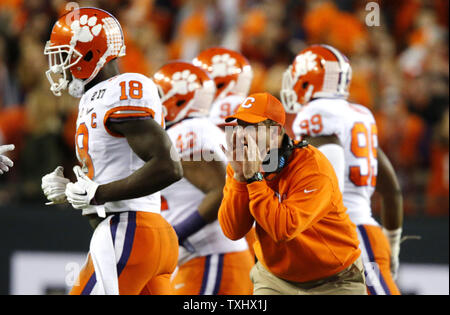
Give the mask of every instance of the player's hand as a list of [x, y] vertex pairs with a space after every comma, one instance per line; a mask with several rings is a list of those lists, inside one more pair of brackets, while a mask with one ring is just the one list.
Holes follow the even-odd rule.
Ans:
[[384, 233], [388, 239], [390, 244], [391, 254], [391, 273], [394, 280], [396, 280], [397, 276], [398, 276], [399, 262], [399, 258], [400, 248], [401, 238], [402, 228], [399, 228], [395, 230], [387, 230], [383, 228]]
[[64, 177], [63, 170], [64, 170], [62, 166], [58, 166], [54, 171], [42, 177], [42, 182], [41, 187], [45, 195], [49, 201], [45, 205], [59, 204], [63, 203], [67, 201], [65, 192], [66, 186], [70, 181]]
[[79, 166], [75, 166], [73, 169], [77, 179], [77, 182], [73, 183], [68, 183], [66, 187], [65, 193], [67, 197], [68, 202], [76, 209], [84, 209], [90, 206], [99, 185], [87, 177], [83, 172]]
[[0, 175], [1, 175], [9, 171], [9, 167], [10, 169], [14, 164], [11, 159], [3, 155], [2, 154], [6, 152], [14, 150], [15, 146], [12, 144], [8, 144], [10, 145], [1, 145], [0, 148]]

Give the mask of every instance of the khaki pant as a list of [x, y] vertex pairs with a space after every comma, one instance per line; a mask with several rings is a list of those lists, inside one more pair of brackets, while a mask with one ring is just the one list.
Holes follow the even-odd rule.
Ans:
[[269, 271], [259, 262], [255, 264], [250, 273], [251, 279], [254, 285], [253, 295], [367, 295], [363, 265], [360, 257], [352, 265], [333, 276], [320, 280], [302, 283], [286, 281], [277, 277]]

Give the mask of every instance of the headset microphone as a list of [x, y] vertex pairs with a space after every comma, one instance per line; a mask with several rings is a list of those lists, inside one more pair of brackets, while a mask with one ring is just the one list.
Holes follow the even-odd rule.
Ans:
[[272, 173], [278, 173], [288, 164], [289, 158], [293, 151], [298, 148], [302, 148], [308, 146], [308, 141], [304, 140], [296, 144], [290, 139], [288, 135], [284, 135], [282, 142], [282, 147], [270, 150], [265, 157], [262, 163], [262, 168], [266, 176]]

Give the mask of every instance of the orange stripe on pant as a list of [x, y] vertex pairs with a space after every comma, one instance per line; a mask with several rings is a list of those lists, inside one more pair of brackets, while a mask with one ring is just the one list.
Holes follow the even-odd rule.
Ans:
[[253, 291], [253, 285], [250, 279], [249, 273], [254, 264], [254, 259], [248, 250], [245, 251], [221, 254], [217, 254], [199, 257], [193, 259], [180, 266], [178, 271], [172, 283], [174, 287], [174, 291], [176, 295], [251, 295]]
[[[119, 288], [119, 293], [125, 295], [150, 294], [172, 294], [172, 288], [170, 284], [170, 276], [176, 267], [178, 256], [178, 244], [177, 237], [172, 227], [159, 214], [143, 212], [130, 212], [117, 213], [111, 220], [111, 232], [116, 255], [117, 269]], [[95, 291], [96, 277], [90, 254], [86, 264], [80, 273], [77, 283], [71, 290], [70, 295], [88, 295]]]
[[390, 246], [388, 241], [382, 230], [379, 226], [369, 225], [357, 225], [360, 242], [361, 254], [365, 268], [366, 280], [368, 294], [373, 295], [381, 295], [385, 294], [390, 295], [397, 295], [401, 294], [392, 276], [390, 269]]

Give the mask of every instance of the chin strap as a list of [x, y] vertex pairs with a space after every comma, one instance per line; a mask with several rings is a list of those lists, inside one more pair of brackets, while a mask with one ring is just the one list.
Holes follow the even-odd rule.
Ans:
[[81, 98], [84, 93], [85, 88], [84, 90], [85, 85], [92, 81], [102, 68], [106, 62], [107, 57], [110, 55], [110, 49], [109, 47], [97, 63], [96, 67], [92, 73], [90, 77], [85, 80], [82, 80], [77, 78], [73, 78], [68, 87], [69, 89], [69, 94], [74, 97], [79, 98]]

